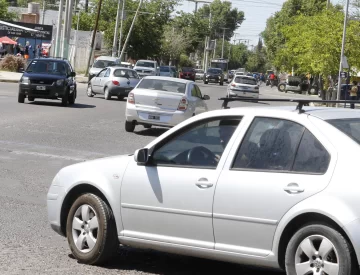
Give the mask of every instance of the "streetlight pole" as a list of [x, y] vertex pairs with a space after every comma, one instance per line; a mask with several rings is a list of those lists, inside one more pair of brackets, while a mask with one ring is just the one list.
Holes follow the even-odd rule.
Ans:
[[[341, 94], [341, 73], [343, 69], [344, 56], [346, 37], [347, 26], [348, 16], [349, 4], [349, 0], [346, 0], [346, 5], [345, 14], [343, 31], [342, 46], [340, 60], [339, 72], [338, 81], [337, 100], [340, 100]], [[337, 104], [337, 107], [339, 107], [339, 104]]]
[[222, 28], [223, 30], [223, 38], [222, 47], [222, 51], [221, 58], [225, 57], [224, 56], [224, 50], [225, 36], [225, 30], [229, 28]]
[[78, 16], [77, 20], [76, 35], [75, 41], [74, 54], [74, 71], [76, 68], [76, 57], [77, 53], [78, 37], [79, 26], [80, 16], [80, 10], [78, 10], [76, 11]]
[[60, 0], [58, 16], [57, 28], [56, 39], [55, 50], [54, 55], [55, 57], [59, 57], [60, 52], [61, 38], [62, 20], [63, 18], [63, 12], [64, 0]]
[[115, 57], [117, 52], [117, 43], [119, 27], [120, 14], [121, 4], [121, 0], [118, 0], [117, 14], [116, 19], [114, 34], [113, 43], [112, 53], [112, 57]]
[[122, 0], [122, 8], [120, 28], [119, 47], [118, 45], [118, 56], [120, 56], [121, 50], [122, 39], [123, 33], [123, 26], [125, 10], [125, 0]]

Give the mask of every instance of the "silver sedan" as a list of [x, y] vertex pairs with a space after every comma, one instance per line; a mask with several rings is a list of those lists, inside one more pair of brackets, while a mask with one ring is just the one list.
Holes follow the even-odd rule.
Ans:
[[125, 97], [127, 97], [130, 91], [139, 83], [140, 79], [138, 75], [135, 70], [130, 69], [122, 67], [108, 67], [99, 72], [99, 74], [92, 78], [88, 85], [87, 94], [89, 97], [93, 97], [96, 94], [102, 94], [107, 101], [113, 96], [117, 96], [120, 101]]

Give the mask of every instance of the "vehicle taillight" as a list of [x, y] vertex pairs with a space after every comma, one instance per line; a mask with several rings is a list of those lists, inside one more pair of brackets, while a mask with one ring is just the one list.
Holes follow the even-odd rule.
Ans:
[[112, 79], [112, 83], [115, 85], [120, 86], [120, 85], [119, 81], [113, 80]]
[[183, 75], [182, 71], [181, 73], [180, 71], [180, 77], [184, 76]]
[[236, 87], [236, 84], [232, 83], [231, 86]]
[[184, 111], [186, 110], [188, 106], [188, 102], [186, 98], [184, 96], [180, 101], [178, 108], [179, 111]]
[[135, 104], [135, 98], [133, 93], [129, 93], [128, 98], [128, 103], [131, 104]]

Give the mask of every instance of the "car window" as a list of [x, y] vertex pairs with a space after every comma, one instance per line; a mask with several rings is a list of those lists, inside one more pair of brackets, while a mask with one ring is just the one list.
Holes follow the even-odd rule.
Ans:
[[348, 118], [346, 119], [335, 119], [327, 120], [328, 124], [329, 123], [345, 134], [347, 135], [360, 145], [360, 118]]
[[184, 166], [215, 168], [227, 145], [237, 127], [240, 122], [241, 118], [229, 118], [223, 117], [218, 119], [198, 123], [194, 126], [171, 139], [162, 146], [154, 151], [152, 155], [152, 160], [154, 164], [159, 165]]
[[197, 97], [202, 98], [202, 94], [200, 89], [197, 85], [193, 85], [196, 87], [197, 93]]
[[160, 72], [170, 72], [170, 68], [166, 66], [161, 66], [160, 68]]
[[217, 74], [221, 74], [223, 72], [221, 70], [217, 69], [208, 69], [207, 73]]
[[316, 138], [314, 135], [307, 130], [305, 131], [298, 149], [292, 171], [309, 173], [313, 173], [324, 174], [328, 167], [330, 160], [330, 155], [323, 146]]
[[104, 77], [109, 77], [110, 75], [110, 69], [106, 70]]
[[102, 70], [100, 73], [99, 73], [97, 77], [104, 77], [105, 73], [106, 73], [107, 69]]
[[156, 67], [154, 62], [138, 61], [136, 64], [136, 66], [143, 67], [155, 68]]
[[175, 81], [158, 79], [142, 79], [137, 88], [139, 89], [143, 89], [159, 91], [172, 92], [185, 94], [186, 88], [186, 84], [184, 83], [179, 82]]
[[198, 94], [198, 92], [195, 85], [193, 85], [191, 91], [191, 95], [194, 97], [199, 97]]
[[41, 60], [33, 60], [29, 65], [26, 70], [27, 73], [50, 74], [59, 75], [68, 75], [68, 69], [66, 63], [57, 61]]
[[300, 141], [304, 128], [304, 127], [296, 123], [287, 120], [268, 118], [255, 118], [244, 138], [239, 149], [233, 164], [233, 168], [246, 169], [271, 170], [290, 171], [294, 160], [296, 151]]
[[116, 62], [115, 61], [105, 60], [96, 60], [93, 65], [94, 68], [104, 68], [114, 66], [116, 65]]
[[134, 78], [136, 79], [139, 78], [136, 72], [135, 72], [131, 70], [123, 69], [116, 69], [114, 72], [114, 76], [117, 77]]
[[255, 79], [248, 78], [244, 77], [236, 77], [234, 81], [235, 83], [240, 84], [256, 85], [257, 85], [257, 83]]

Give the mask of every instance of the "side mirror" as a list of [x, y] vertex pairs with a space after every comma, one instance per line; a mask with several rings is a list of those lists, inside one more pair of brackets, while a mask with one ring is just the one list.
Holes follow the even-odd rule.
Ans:
[[149, 157], [148, 153], [148, 149], [147, 148], [143, 148], [143, 149], [136, 150], [134, 154], [134, 158], [135, 162], [141, 165], [145, 165], [148, 161]]
[[205, 100], [210, 100], [210, 96], [208, 95], [203, 95], [202, 99]]
[[24, 71], [24, 68], [20, 67], [22, 68], [19, 68], [19, 73], [24, 73], [25, 69]]
[[76, 72], [71, 72], [70, 75], [70, 77], [75, 77], [76, 76]]

